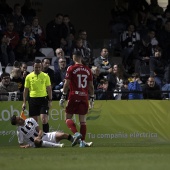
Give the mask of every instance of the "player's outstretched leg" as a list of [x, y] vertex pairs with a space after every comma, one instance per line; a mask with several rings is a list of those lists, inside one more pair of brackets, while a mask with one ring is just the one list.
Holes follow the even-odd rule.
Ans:
[[79, 139], [83, 138], [82, 137], [82, 135], [78, 132], [76, 132], [73, 136], [73, 138], [72, 147], [76, 145], [78, 143]]
[[80, 141], [80, 146], [78, 147], [91, 147], [93, 144], [93, 142], [90, 142]]

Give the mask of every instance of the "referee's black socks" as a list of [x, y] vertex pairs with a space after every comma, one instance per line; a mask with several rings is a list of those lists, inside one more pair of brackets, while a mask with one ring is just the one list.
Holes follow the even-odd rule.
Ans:
[[49, 124], [47, 123], [48, 124], [43, 124], [43, 132], [48, 133], [49, 131]]

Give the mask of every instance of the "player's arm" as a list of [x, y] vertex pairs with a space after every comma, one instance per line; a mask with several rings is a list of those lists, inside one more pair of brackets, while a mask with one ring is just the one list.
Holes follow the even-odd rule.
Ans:
[[38, 126], [35, 128], [38, 133], [38, 134], [37, 138], [41, 139], [43, 135], [43, 131], [38, 127], [40, 126]]
[[89, 93], [90, 96], [94, 96], [94, 88], [93, 81], [89, 81], [88, 85]]
[[24, 137], [22, 133], [21, 133], [19, 129], [17, 129], [17, 135], [20, 149], [21, 148], [27, 148], [31, 147], [31, 145], [27, 143], [26, 145], [24, 142]]
[[63, 93], [59, 102], [59, 105], [62, 107], [64, 107], [64, 101], [65, 103], [67, 93], [69, 88], [70, 80], [69, 79], [65, 79], [63, 89]]
[[20, 144], [20, 148], [28, 148], [33, 147], [29, 144]]
[[67, 94], [69, 88], [70, 80], [69, 79], [65, 79], [63, 89], [63, 94]]
[[22, 109], [25, 110], [26, 106], [26, 100], [28, 95], [29, 89], [25, 87], [23, 93], [23, 102]]

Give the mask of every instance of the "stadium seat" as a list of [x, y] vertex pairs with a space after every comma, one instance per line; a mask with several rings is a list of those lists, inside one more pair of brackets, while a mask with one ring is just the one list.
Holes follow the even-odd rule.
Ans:
[[50, 67], [53, 71], [54, 70], [54, 66], [49, 66], [49, 69]]
[[33, 70], [33, 66], [27, 66], [27, 70], [28, 72], [32, 72]]
[[55, 56], [54, 51], [52, 48], [40, 48], [39, 51], [47, 57], [51, 57]]
[[13, 66], [6, 66], [5, 68], [5, 72], [11, 74], [11, 72], [13, 68]]
[[8, 94], [8, 101], [14, 101], [18, 100], [17, 93], [18, 92], [8, 92], [9, 96]]

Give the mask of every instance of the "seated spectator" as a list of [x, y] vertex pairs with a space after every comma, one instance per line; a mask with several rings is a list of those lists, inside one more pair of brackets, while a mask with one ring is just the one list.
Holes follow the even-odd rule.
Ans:
[[22, 33], [23, 29], [26, 22], [25, 17], [22, 15], [21, 10], [21, 5], [18, 3], [14, 4], [14, 6], [13, 13], [7, 17], [7, 21], [12, 21], [14, 24], [15, 30], [20, 36]]
[[156, 31], [154, 30], [149, 30], [148, 33], [149, 37], [150, 35], [151, 40], [151, 44], [153, 48], [159, 44], [158, 40], [156, 36]]
[[34, 17], [32, 23], [32, 32], [34, 33], [36, 42], [36, 49], [39, 50], [41, 48], [47, 47], [47, 45], [45, 39], [45, 33], [43, 27], [39, 24], [39, 20], [38, 17]]
[[150, 71], [150, 75], [153, 76], [154, 74], [154, 70], [157, 70], [157, 72], [159, 68], [159, 73], [163, 75], [162, 76], [164, 75], [165, 66], [165, 62], [167, 62], [163, 59], [162, 54], [162, 50], [159, 46], [155, 46], [153, 50], [153, 55], [154, 56], [150, 57], [149, 63]]
[[34, 46], [27, 41], [27, 38], [23, 37], [20, 41], [17, 47], [16, 48], [15, 52], [16, 58], [17, 61], [22, 62], [26, 62], [26, 63], [30, 61], [33, 61], [35, 58], [35, 54], [36, 50]]
[[22, 76], [25, 80], [26, 77], [30, 72], [27, 71], [27, 64], [25, 62], [21, 62], [21, 67], [20, 65], [21, 73]]
[[[143, 94], [141, 93], [140, 92], [142, 92], [142, 88], [140, 84], [140, 78], [138, 73], [133, 73], [132, 76], [132, 78], [128, 85], [128, 88], [129, 92], [133, 92], [131, 93], [129, 93], [128, 98], [128, 99], [132, 100], [133, 99], [143, 99]], [[136, 93], [133, 93], [134, 91]], [[139, 90], [139, 93], [136, 92], [138, 92]]]
[[123, 82], [123, 86], [121, 88], [121, 93], [122, 91], [121, 96], [121, 100], [128, 100], [129, 96], [129, 95], [128, 91], [129, 93], [128, 87], [129, 81], [126, 79], [124, 79]]
[[120, 41], [122, 48], [122, 62], [124, 66], [127, 70], [131, 67], [131, 62], [133, 61], [130, 61], [129, 56], [131, 55], [134, 48], [135, 43], [140, 40], [140, 35], [135, 29], [135, 28], [134, 24], [129, 24], [127, 30], [123, 32], [120, 36]]
[[61, 58], [65, 57], [65, 56], [64, 52], [62, 48], [58, 48], [55, 50], [56, 56], [56, 58], [54, 62], [54, 69], [55, 73], [57, 69], [58, 71], [59, 65], [58, 60]]
[[12, 48], [14, 50], [18, 44], [19, 43], [19, 39], [20, 39], [18, 34], [15, 30], [14, 32], [14, 23], [10, 21], [7, 23], [7, 28], [5, 32], [4, 31], [4, 35], [6, 35], [6, 36], [9, 40], [9, 44]]
[[82, 38], [83, 48], [86, 49], [88, 56], [89, 54], [90, 61], [90, 65], [94, 64], [93, 63], [94, 58], [93, 57], [92, 55], [93, 51], [91, 43], [87, 40], [87, 31], [83, 29], [80, 29], [78, 33], [78, 36], [81, 40]]
[[[60, 57], [62, 58], [59, 58], [58, 63], [58, 68], [59, 69], [55, 70], [55, 77], [54, 75], [55, 79], [55, 85], [53, 89], [56, 90], [58, 90], [62, 92], [64, 81], [66, 73], [67, 68], [66, 63], [66, 59], [64, 57]], [[56, 97], [58, 99], [60, 99], [61, 95], [62, 94], [57, 94]]]
[[123, 65], [119, 64], [114, 64], [112, 68], [112, 72], [107, 75], [107, 77], [109, 84], [108, 90], [114, 92], [112, 91], [119, 90], [120, 90], [123, 85], [123, 80], [128, 77], [125, 75], [125, 71]]
[[18, 88], [20, 92], [23, 92], [24, 88], [24, 85], [25, 79], [22, 78], [22, 76], [20, 68], [16, 68], [14, 67], [11, 72], [10, 77], [12, 82], [16, 82], [18, 84]]
[[97, 87], [100, 81], [99, 72], [100, 74], [99, 69], [99, 68], [95, 66], [92, 66], [91, 70], [93, 75], [93, 83], [95, 91], [97, 90]]
[[54, 82], [55, 84], [54, 79], [54, 69], [53, 71], [50, 67], [49, 69], [50, 63], [50, 62], [49, 58], [43, 58], [42, 61], [42, 72], [47, 73], [49, 75], [51, 83], [52, 89], [54, 86]]
[[143, 90], [143, 95], [144, 99], [159, 100], [161, 100], [162, 99], [161, 90], [159, 86], [159, 85], [156, 84], [154, 78], [155, 77], [149, 77], [146, 83], [143, 87], [142, 92]]
[[102, 78], [105, 78], [102, 76], [107, 76], [108, 74], [112, 72], [112, 68], [113, 64], [109, 57], [109, 53], [107, 48], [103, 48], [101, 51], [100, 55], [101, 53], [101, 55], [94, 60], [94, 66], [98, 67], [100, 71], [100, 75], [98, 75]]
[[53, 48], [55, 50], [56, 48], [60, 48], [62, 38], [63, 39], [65, 40], [67, 36], [67, 31], [65, 26], [63, 22], [63, 14], [59, 13], [55, 16], [54, 20], [53, 20], [48, 23], [47, 22], [46, 31], [46, 36], [47, 46]]
[[65, 76], [67, 68], [66, 63], [66, 59], [64, 57], [60, 57], [62, 58], [59, 58], [58, 63], [59, 67], [58, 68], [55, 72], [55, 85], [54, 90], [61, 90], [63, 87]]
[[[10, 75], [9, 73], [5, 73], [5, 72], [1, 74], [0, 90], [0, 93], [6, 93], [13, 92], [19, 92], [18, 86], [16, 82], [12, 82], [10, 79]], [[0, 96], [0, 100], [2, 101], [6, 101], [8, 100], [8, 96], [10, 95], [6, 94], [3, 94], [3, 95], [1, 94]]]
[[90, 66], [91, 61], [90, 50], [90, 49], [83, 46], [83, 40], [80, 38], [79, 38], [75, 40], [75, 43], [72, 48], [72, 53], [77, 52], [75, 51], [80, 51], [82, 55], [83, 60], [83, 64], [85, 64], [89, 66]]
[[143, 37], [140, 41], [136, 42], [135, 47], [134, 45], [133, 56], [135, 64], [135, 73], [139, 73], [140, 75], [141, 67], [144, 65], [149, 65], [149, 60], [151, 55], [152, 57], [152, 51], [151, 38], [147, 35]]
[[63, 23], [64, 23], [67, 30], [67, 35], [68, 37], [70, 33], [74, 35], [75, 35], [76, 32], [75, 29], [74, 25], [71, 23], [69, 15], [68, 16], [67, 14], [63, 16]]
[[96, 94], [96, 99], [99, 100], [104, 100], [108, 99], [107, 93], [108, 89], [108, 80], [106, 79], [101, 79], [100, 82], [97, 87]]
[[0, 61], [3, 66], [11, 65], [11, 66], [13, 65], [15, 60], [15, 56], [14, 52], [12, 48], [9, 44], [10, 41], [9, 38], [6, 37], [6, 35], [3, 35], [0, 39]]

